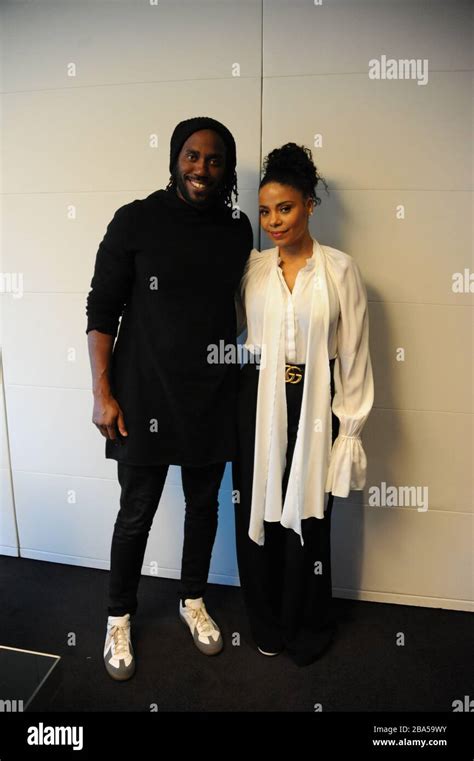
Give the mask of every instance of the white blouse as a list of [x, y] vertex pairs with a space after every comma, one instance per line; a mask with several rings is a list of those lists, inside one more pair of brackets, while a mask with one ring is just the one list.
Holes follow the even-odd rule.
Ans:
[[[307, 264], [298, 271], [292, 292], [289, 288], [285, 280], [283, 272], [280, 266], [281, 256], [277, 256], [277, 269], [286, 302], [285, 315], [285, 355], [287, 363], [304, 364], [306, 353], [311, 307], [311, 279], [316, 263], [314, 250], [312, 256], [307, 259]], [[337, 338], [336, 332], [340, 309], [339, 301], [334, 284], [330, 280], [329, 285], [330, 327], [328, 344], [329, 358], [334, 358], [336, 354]], [[251, 337], [247, 341], [251, 343]]]
[[[358, 266], [354, 259], [343, 252], [321, 244], [313, 237], [313, 255], [297, 274], [293, 291], [289, 290], [280, 267], [278, 247], [260, 252], [252, 250], [241, 286], [241, 300], [237, 301], [240, 332], [245, 321], [247, 326], [246, 348], [251, 353], [267, 350], [268, 365], [260, 373], [257, 421], [251, 525], [249, 534], [259, 545], [264, 543], [263, 520], [278, 521], [296, 531], [301, 536], [301, 519], [307, 517], [323, 517], [329, 491], [336, 497], [347, 497], [351, 489], [362, 490], [365, 484], [367, 463], [361, 440], [362, 429], [373, 405], [374, 389], [368, 339], [368, 317], [366, 292]], [[278, 366], [278, 354], [285, 362], [306, 364], [307, 390], [303, 400], [297, 444], [284, 507], [278, 489], [286, 448], [285, 404]], [[327, 359], [336, 358], [334, 369], [335, 393], [331, 409], [340, 421], [339, 433], [333, 445], [331, 439], [330, 402], [324, 376]], [[278, 313], [282, 313], [282, 350], [278, 352]], [[322, 433], [315, 436], [314, 420], [320, 422]]]

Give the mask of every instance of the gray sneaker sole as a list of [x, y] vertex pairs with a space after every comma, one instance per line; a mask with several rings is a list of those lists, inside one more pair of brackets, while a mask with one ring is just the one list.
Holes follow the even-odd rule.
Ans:
[[219, 638], [217, 642], [213, 642], [208, 645], [199, 641], [197, 629], [193, 635], [186, 620], [180, 611], [180, 618], [183, 624], [186, 628], [193, 639], [194, 643], [201, 653], [208, 655], [217, 655], [222, 651], [223, 647], [223, 639], [220, 634]]
[[117, 681], [125, 681], [131, 678], [135, 673], [136, 667], [135, 656], [132, 650], [133, 659], [131, 663], [128, 667], [121, 665], [118, 669], [114, 667], [105, 660], [105, 658], [103, 659], [105, 667], [107, 672], [111, 678]]

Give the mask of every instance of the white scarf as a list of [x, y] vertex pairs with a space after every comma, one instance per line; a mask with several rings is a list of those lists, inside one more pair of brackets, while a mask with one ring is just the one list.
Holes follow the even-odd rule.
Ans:
[[265, 299], [262, 342], [263, 360], [259, 373], [257, 401], [254, 470], [249, 537], [260, 545], [264, 544], [264, 521], [270, 516], [281, 515], [280, 523], [285, 527], [293, 529], [303, 542], [301, 520], [311, 516], [323, 518], [329, 496], [325, 490], [332, 439], [331, 398], [329, 358], [328, 352], [329, 304], [326, 268], [326, 256], [319, 242], [313, 238], [313, 250], [315, 257], [309, 330], [305, 362], [304, 385], [298, 431], [285, 499], [282, 507], [282, 480], [285, 467], [287, 443], [287, 413], [284, 375], [285, 357], [284, 323], [285, 315], [285, 302], [277, 270], [278, 247], [265, 254], [265, 265], [269, 267]]

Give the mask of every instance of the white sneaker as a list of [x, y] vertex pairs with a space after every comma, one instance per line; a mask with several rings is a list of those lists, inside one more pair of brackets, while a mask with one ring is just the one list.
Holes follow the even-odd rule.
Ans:
[[110, 676], [117, 680], [126, 680], [132, 677], [135, 671], [135, 659], [131, 639], [130, 614], [125, 614], [124, 616], [116, 617], [108, 616], [106, 637], [103, 656], [105, 667]]
[[184, 606], [180, 600], [179, 608], [180, 618], [190, 630], [197, 648], [203, 653], [207, 655], [214, 655], [220, 652], [223, 647], [223, 640], [219, 628], [207, 611], [202, 597], [195, 599], [186, 599]]

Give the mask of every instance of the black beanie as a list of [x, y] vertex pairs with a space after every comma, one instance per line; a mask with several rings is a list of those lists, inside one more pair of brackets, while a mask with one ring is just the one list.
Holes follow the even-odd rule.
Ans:
[[171, 175], [173, 172], [173, 168], [182, 146], [189, 136], [198, 130], [209, 129], [216, 131], [222, 138], [226, 146], [226, 168], [225, 173], [226, 177], [232, 177], [236, 164], [236, 147], [234, 138], [230, 131], [220, 122], [210, 117], [194, 117], [189, 119], [182, 121], [176, 126], [172, 134], [170, 144], [170, 157], [169, 168]]

